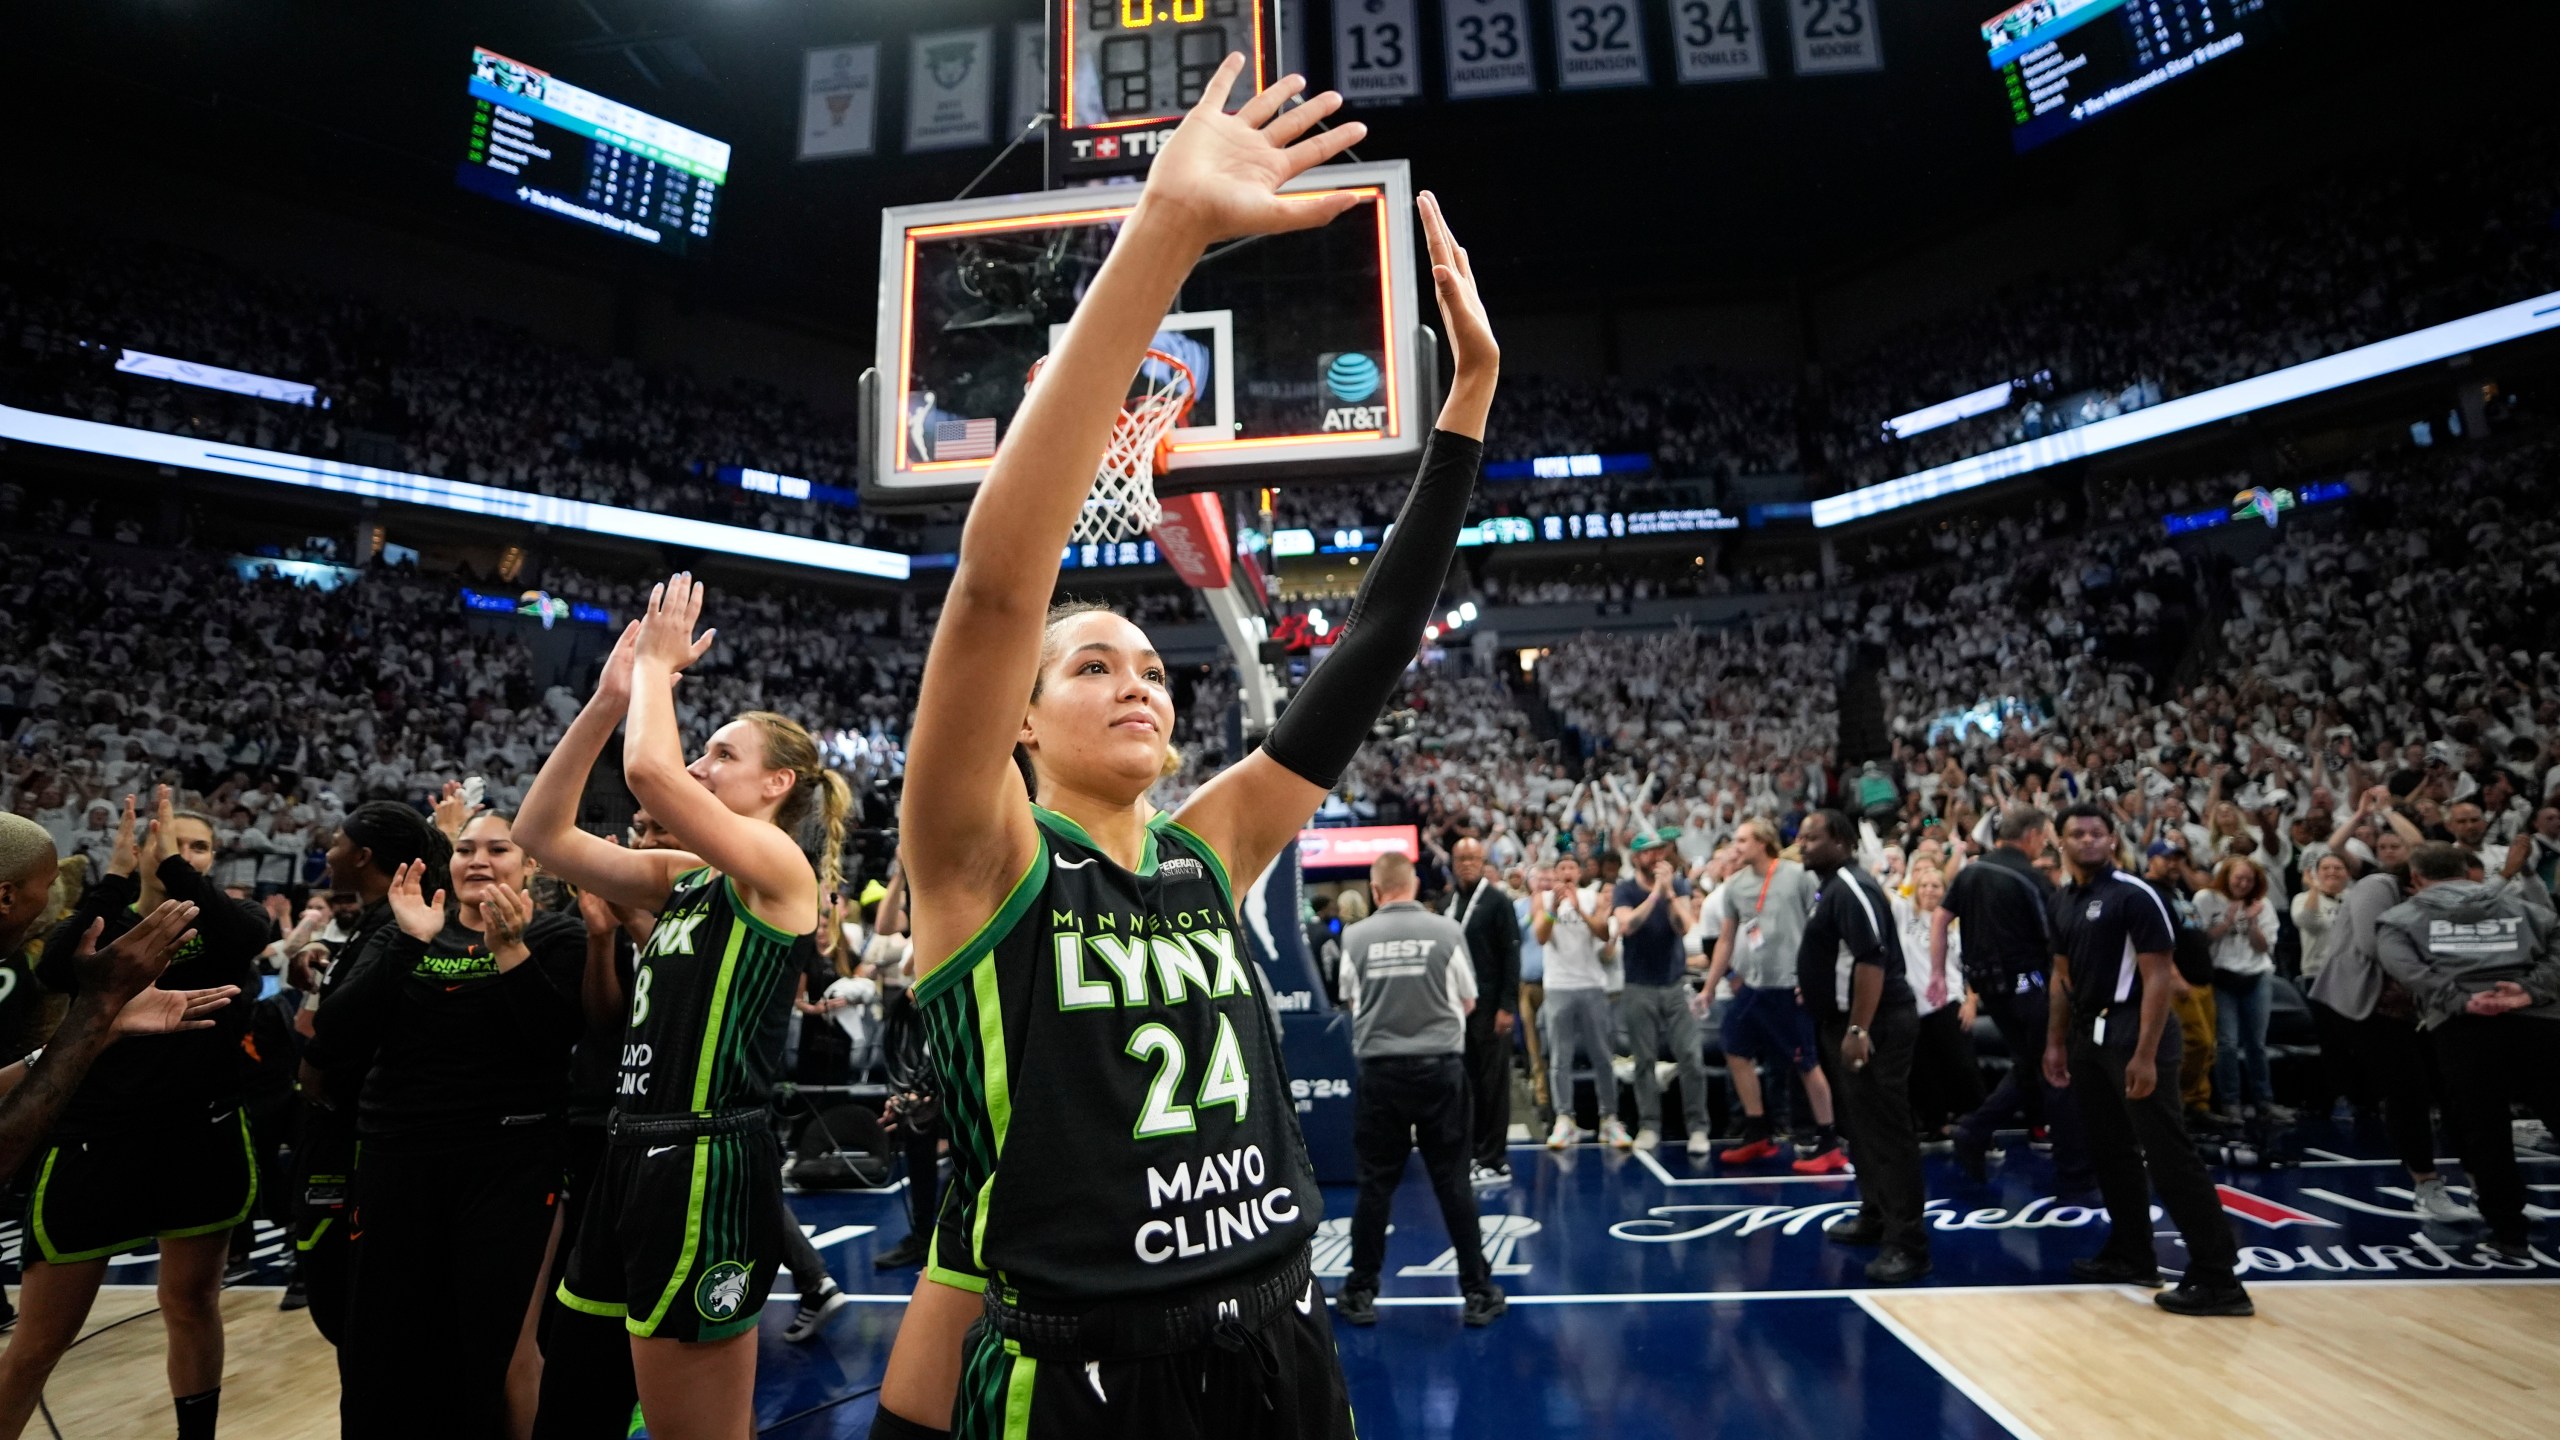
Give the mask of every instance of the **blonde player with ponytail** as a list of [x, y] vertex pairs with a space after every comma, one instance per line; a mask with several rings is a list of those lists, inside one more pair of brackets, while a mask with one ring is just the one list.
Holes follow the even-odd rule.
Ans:
[[[792, 1012], [795, 948], [818, 928], [822, 887], [833, 887], [852, 797], [803, 726], [776, 713], [748, 712], [720, 727], [686, 765], [672, 696], [680, 673], [707, 653], [717, 632], [694, 633], [705, 592], [681, 573], [654, 589], [645, 616], [625, 629], [590, 700], [544, 765], [516, 818], [516, 838], [551, 874], [613, 903], [658, 915], [636, 964], [606, 1158], [556, 1297], [592, 1332], [610, 1321], [626, 1333], [638, 1400], [650, 1433], [664, 1440], [742, 1440], [751, 1433], [756, 1320], [781, 1258], [779, 1160], [765, 1115]], [[537, 1437], [622, 1436], [631, 1405], [608, 1363], [562, 1363], [556, 1353], [546, 1365]], [[678, 849], [628, 850], [578, 830], [573, 821], [590, 769], [617, 725], [624, 723], [624, 776], [634, 796], [673, 836]], [[799, 835], [817, 829], [814, 865]], [[573, 1338], [555, 1351], [593, 1354]]]

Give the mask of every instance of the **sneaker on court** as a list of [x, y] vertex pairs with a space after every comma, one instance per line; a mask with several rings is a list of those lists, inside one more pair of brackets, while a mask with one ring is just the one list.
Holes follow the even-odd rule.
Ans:
[[1463, 1324], [1471, 1328], [1484, 1326], [1507, 1312], [1507, 1299], [1504, 1292], [1497, 1286], [1488, 1284], [1484, 1289], [1466, 1294], [1462, 1315]]
[[930, 1256], [931, 1236], [924, 1231], [912, 1231], [895, 1246], [875, 1256], [873, 1263], [875, 1270], [887, 1271], [921, 1266]]
[[1470, 1173], [1471, 1185], [1475, 1188], [1495, 1188], [1509, 1184], [1512, 1178], [1507, 1168], [1496, 1168], [1479, 1164], [1472, 1165]]
[[2485, 1243], [2490, 1250], [2502, 1257], [2510, 1260], [2531, 1261], [2533, 1256], [2528, 1238], [2520, 1234], [2512, 1237], [2494, 1237]]
[[280, 1312], [290, 1312], [306, 1309], [309, 1303], [307, 1292], [304, 1282], [298, 1277], [290, 1281], [281, 1298], [277, 1307]]
[[797, 1311], [783, 1333], [784, 1340], [791, 1343], [804, 1343], [813, 1337], [826, 1319], [852, 1303], [851, 1298], [830, 1278], [820, 1293], [814, 1296], [804, 1295], [799, 1299]]
[[2134, 1285], [2154, 1289], [2160, 1288], [2163, 1282], [2155, 1262], [2124, 1259], [2102, 1254], [2098, 1256], [2074, 1259], [2069, 1266], [2074, 1279], [2089, 1283]]
[[1344, 1322], [1359, 1326], [1375, 1325], [1377, 1318], [1374, 1290], [1346, 1288], [1337, 1297], [1337, 1313]]
[[1658, 1149], [1660, 1142], [1659, 1132], [1651, 1128], [1642, 1128], [1637, 1131], [1632, 1143], [1635, 1149], [1650, 1151]]
[[2293, 1108], [2269, 1101], [2258, 1107], [2257, 1116], [2268, 1124], [2280, 1126], [2289, 1126], [2298, 1122], [2298, 1112]]
[[1819, 1150], [1812, 1156], [1793, 1162], [1791, 1168], [1795, 1173], [1806, 1175], [1836, 1174], [1846, 1172], [1850, 1167], [1844, 1150], [1836, 1142]]
[[1702, 1130], [1692, 1130], [1687, 1137], [1686, 1146], [1688, 1155], [1694, 1159], [1702, 1159], [1710, 1154], [1712, 1146], [1709, 1136]]
[[1932, 1261], [1926, 1253], [1899, 1249], [1889, 1249], [1864, 1267], [1864, 1275], [1871, 1284], [1884, 1285], [1909, 1284], [1925, 1278], [1933, 1271]]
[[1867, 1216], [1854, 1216], [1844, 1222], [1830, 1226], [1823, 1233], [1827, 1241], [1849, 1247], [1862, 1247], [1879, 1245], [1883, 1242], [1885, 1231], [1881, 1221]]
[[1546, 1141], [1548, 1148], [1556, 1150], [1565, 1149], [1577, 1143], [1579, 1136], [1579, 1130], [1570, 1114], [1559, 1113]]
[[1740, 1145], [1727, 1149], [1716, 1157], [1720, 1162], [1726, 1164], [1749, 1164], [1773, 1158], [1781, 1152], [1776, 1139], [1764, 1136], [1756, 1139], [1747, 1140]]
[[2416, 1182], [2414, 1194], [2415, 1207], [2425, 1220], [2451, 1223], [2477, 1222], [2481, 1217], [2477, 1209], [2465, 1205], [2451, 1196], [2442, 1177]]
[[2173, 1289], [2163, 1291], [2153, 1297], [2155, 1305], [2169, 1313], [2191, 1316], [2245, 1317], [2254, 1315], [2254, 1305], [2246, 1290], [2236, 1278], [2214, 1283], [2200, 1283], [2191, 1277]]
[[1623, 1124], [1613, 1116], [1602, 1122], [1600, 1137], [1603, 1143], [1620, 1150], [1630, 1149], [1636, 1143]]

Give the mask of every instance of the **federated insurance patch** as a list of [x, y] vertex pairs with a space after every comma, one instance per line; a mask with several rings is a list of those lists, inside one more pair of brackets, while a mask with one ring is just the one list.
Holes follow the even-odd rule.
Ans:
[[715, 1264], [706, 1269], [697, 1284], [694, 1298], [697, 1309], [706, 1319], [715, 1323], [724, 1323], [736, 1318], [742, 1310], [748, 1293], [752, 1269], [742, 1262], [729, 1261]]

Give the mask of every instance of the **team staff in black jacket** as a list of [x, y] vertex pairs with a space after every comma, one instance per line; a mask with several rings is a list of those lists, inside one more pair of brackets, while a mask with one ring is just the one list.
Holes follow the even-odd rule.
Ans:
[[[423, 893], [424, 864], [405, 866], [388, 892], [395, 924], [376, 933], [350, 961], [318, 1018], [311, 1053], [321, 1072], [365, 1075], [356, 1111], [360, 1153], [349, 1220], [349, 1299], [341, 1357], [341, 1431], [348, 1439], [497, 1435], [506, 1431], [506, 1377], [550, 1237], [561, 1174], [570, 1053], [584, 1026], [579, 992], [586, 959], [586, 927], [570, 916], [536, 911], [525, 891], [531, 869], [504, 816], [487, 812], [463, 827], [452, 858], [453, 902]], [[421, 1343], [436, 1356], [435, 1384], [414, 1383]]]
[[1468, 836], [1452, 846], [1452, 886], [1441, 913], [1461, 924], [1474, 965], [1480, 999], [1466, 1020], [1464, 1065], [1472, 1093], [1474, 1178], [1477, 1183], [1497, 1183], [1508, 1180], [1507, 1144], [1511, 1118], [1511, 1060], [1520, 982], [1520, 931], [1510, 895], [1487, 871], [1482, 841]]
[[[304, 1102], [294, 1155], [294, 1280], [279, 1308], [308, 1308], [316, 1329], [335, 1346], [342, 1338], [346, 1299], [346, 1215], [356, 1146], [354, 1100], [361, 1088], [362, 1072], [325, 1074], [306, 1055], [299, 1073]], [[354, 930], [336, 952], [341, 961], [362, 951], [369, 938], [393, 923], [387, 897], [392, 878], [406, 864], [423, 860], [437, 889], [450, 854], [449, 840], [418, 811], [399, 802], [375, 801], [359, 805], [344, 818], [325, 857], [333, 890], [355, 893], [361, 905]], [[333, 963], [296, 1019], [302, 1034], [310, 1036], [344, 966]]]
[[[24, 1228], [27, 1261], [18, 1329], [0, 1363], [0, 1437], [20, 1434], [52, 1369], [88, 1315], [110, 1258], [158, 1242], [158, 1301], [169, 1344], [168, 1372], [183, 1440], [212, 1436], [225, 1352], [219, 1297], [231, 1228], [245, 1219], [255, 1196], [254, 1168], [241, 1096], [244, 1063], [240, 1044], [252, 1007], [235, 1002], [215, 1012], [211, 1028], [109, 1051], [98, 1059], [63, 1111], [35, 1164]], [[223, 895], [207, 878], [214, 859], [214, 826], [205, 816], [175, 810], [165, 785], [155, 795], [155, 820], [139, 829], [131, 796], [106, 870], [48, 939], [38, 976], [50, 989], [77, 994], [87, 979], [76, 958], [94, 925], [102, 942], [114, 942], [169, 898], [198, 907], [195, 936], [179, 945], [160, 983], [169, 990], [255, 985], [255, 960], [273, 936], [263, 910]]]

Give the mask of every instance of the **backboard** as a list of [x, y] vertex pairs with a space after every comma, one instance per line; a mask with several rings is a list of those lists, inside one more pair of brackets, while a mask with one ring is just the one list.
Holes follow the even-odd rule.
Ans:
[[[1326, 228], [1217, 246], [1188, 279], [1152, 344], [1192, 366], [1200, 395], [1189, 425], [1174, 434], [1164, 492], [1397, 470], [1413, 461], [1428, 430], [1429, 350], [1420, 339], [1409, 168], [1402, 162], [1324, 166], [1289, 183], [1287, 192], [1350, 191], [1361, 202]], [[1017, 410], [1031, 366], [1051, 351], [1138, 198], [1135, 186], [1104, 186], [884, 210], [876, 370], [866, 377], [864, 498], [881, 504], [964, 500], [981, 481]]]

